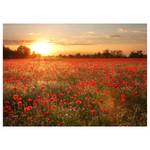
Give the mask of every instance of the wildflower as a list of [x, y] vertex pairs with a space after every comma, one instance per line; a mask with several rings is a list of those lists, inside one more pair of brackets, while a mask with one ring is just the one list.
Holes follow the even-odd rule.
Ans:
[[79, 104], [80, 106], [81, 102], [80, 100], [76, 100], [75, 102], [78, 106]]
[[92, 80], [90, 84], [92, 85], [90, 86], [96, 86], [96, 81], [94, 80]]
[[37, 96], [37, 99], [42, 99], [42, 97], [41, 96]]
[[104, 91], [103, 94], [105, 96], [109, 96], [110, 95], [108, 91]]
[[41, 91], [45, 89], [44, 85], [43, 87], [42, 85], [40, 89]]
[[4, 105], [4, 112], [6, 112], [7, 113], [12, 111], [12, 109], [10, 105], [6, 105], [5, 107]]
[[107, 109], [101, 108], [101, 112], [103, 113], [107, 113], [109, 111], [105, 110]]
[[29, 98], [27, 99], [29, 103], [30, 102], [32, 101], [32, 98]]
[[64, 100], [60, 100], [60, 105], [64, 105]]
[[90, 100], [90, 97], [88, 96], [84, 98], [87, 100]]
[[121, 102], [125, 102], [126, 98], [126, 95], [125, 94], [121, 94], [120, 97]]
[[28, 111], [28, 107], [25, 107], [24, 110], [24, 112], [27, 112]]
[[19, 96], [18, 101], [21, 101], [23, 99], [20, 97]]
[[56, 125], [59, 126], [64, 126], [64, 123], [62, 122], [60, 122]]
[[22, 101], [18, 101], [18, 106], [22, 106]]
[[95, 109], [91, 109], [90, 111], [92, 115], [96, 115], [96, 110]]
[[13, 100], [17, 102], [22, 100], [22, 98], [17, 95], [14, 95], [13, 98]]
[[14, 95], [13, 98], [13, 100], [17, 101], [19, 97], [18, 95]]
[[64, 93], [60, 93], [59, 96], [63, 97], [64, 95]]
[[28, 112], [28, 111], [32, 110], [32, 106], [28, 106], [24, 108], [24, 112]]
[[28, 110], [31, 110], [32, 108], [32, 106], [28, 106]]
[[55, 110], [57, 108], [54, 106], [50, 105], [49, 108], [49, 110]]
[[10, 105], [9, 101], [5, 101], [7, 102], [4, 102], [4, 105]]
[[45, 112], [42, 114], [46, 115], [49, 115], [49, 112]]

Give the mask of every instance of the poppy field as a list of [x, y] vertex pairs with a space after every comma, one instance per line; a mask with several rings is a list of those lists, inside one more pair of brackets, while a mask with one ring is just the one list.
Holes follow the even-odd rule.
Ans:
[[143, 58], [136, 59], [128, 58], [60, 58], [62, 59], [55, 58], [51, 59], [20, 59], [4, 60], [3, 65], [3, 125], [6, 126], [146, 126], [147, 124], [147, 60]]

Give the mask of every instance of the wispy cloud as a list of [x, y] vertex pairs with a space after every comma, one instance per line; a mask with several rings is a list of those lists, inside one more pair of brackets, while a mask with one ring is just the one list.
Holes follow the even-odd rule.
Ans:
[[94, 34], [95, 36], [96, 33], [92, 31], [90, 31], [86, 33], [93, 35]]
[[119, 32], [125, 33], [128, 32], [128, 29], [124, 28], [119, 28], [119, 30], [118, 28]]
[[120, 38], [122, 36], [115, 34], [114, 35], [110, 35], [111, 38]]
[[70, 39], [63, 38], [61, 39], [50, 40], [51, 42], [59, 45], [92, 45], [97, 44], [97, 41], [89, 39], [86, 39], [80, 38], [80, 41], [78, 38], [74, 38]]
[[12, 45], [16, 45], [25, 44], [29, 43], [29, 44], [35, 41], [33, 40], [3, 40], [4, 46], [5, 44], [8, 45], [6, 44], [10, 45], [8, 44]]
[[110, 35], [110, 37], [115, 38], [120, 38], [121, 36], [117, 34], [112, 34], [114, 35]]
[[35, 33], [32, 32], [28, 33], [28, 35], [33, 36], [38, 36], [42, 34], [40, 33]]
[[146, 31], [140, 30], [132, 30], [133, 33], [146, 33]]
[[119, 28], [118, 31], [122, 33], [128, 33], [126, 32], [131, 33], [146, 33], [146, 31], [144, 30], [135, 30], [123, 28]]
[[[63, 46], [68, 45], [90, 45], [99, 44], [92, 41], [78, 41], [74, 40], [70, 41], [66, 39], [61, 39], [59, 40], [49, 40], [49, 43], [52, 43], [60, 45], [65, 45]], [[34, 40], [5, 40], [3, 41], [4, 45], [19, 45], [24, 44], [24, 45], [33, 43], [34, 42], [36, 41]]]
[[57, 44], [70, 46], [68, 45], [95, 45], [95, 43], [89, 42], [70, 42], [66, 43], [60, 42], [55, 43]]

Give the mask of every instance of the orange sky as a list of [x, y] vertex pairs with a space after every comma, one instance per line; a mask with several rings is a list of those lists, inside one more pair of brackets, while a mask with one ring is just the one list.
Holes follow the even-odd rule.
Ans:
[[124, 53], [127, 54], [131, 51], [136, 50], [143, 50], [146, 54], [147, 48], [147, 24], [4, 24], [3, 33], [4, 45], [5, 45], [15, 50], [18, 46], [22, 44], [27, 46], [31, 48], [33, 42], [38, 41], [42, 39], [46, 39], [49, 43], [53, 43], [53, 49], [49, 55], [68, 54], [72, 54], [80, 52], [81, 53], [93, 53], [101, 51], [106, 49], [117, 50], [123, 50]]

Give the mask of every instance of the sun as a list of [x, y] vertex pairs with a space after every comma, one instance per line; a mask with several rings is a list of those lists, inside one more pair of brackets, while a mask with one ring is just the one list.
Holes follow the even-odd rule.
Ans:
[[45, 56], [49, 55], [53, 48], [53, 44], [46, 41], [36, 41], [38, 42], [34, 42], [31, 46], [32, 52], [35, 52], [37, 54], [42, 54], [40, 55]]

